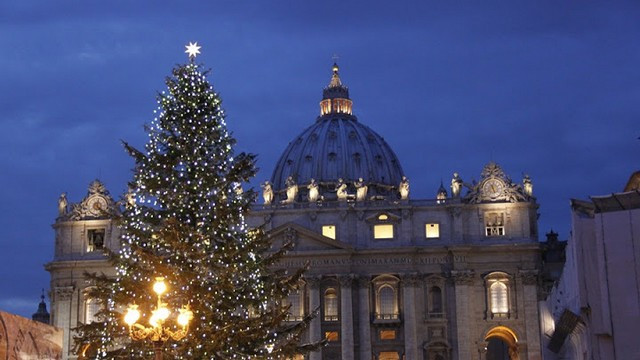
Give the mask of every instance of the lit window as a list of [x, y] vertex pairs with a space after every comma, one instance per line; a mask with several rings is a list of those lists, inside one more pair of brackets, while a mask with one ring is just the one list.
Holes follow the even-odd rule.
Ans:
[[104, 249], [105, 229], [92, 229], [87, 231], [87, 251], [89, 252], [98, 251]]
[[374, 225], [374, 238], [377, 239], [393, 239], [394, 235], [394, 231], [393, 224], [378, 224]]
[[339, 341], [339, 333], [336, 331], [328, 331], [326, 332], [325, 333], [325, 338], [328, 340], [326, 341], [332, 342]]
[[504, 213], [486, 213], [485, 216], [485, 222], [486, 236], [504, 236], [505, 234], [504, 217]]
[[384, 214], [382, 214], [378, 216], [378, 220], [379, 220], [383, 221], [388, 220], [388, 215]]
[[322, 235], [324, 236], [335, 240], [336, 238], [336, 229], [335, 225], [326, 225], [322, 226]]
[[395, 340], [396, 338], [396, 331], [394, 330], [380, 330], [379, 335], [380, 340]]
[[324, 321], [338, 321], [338, 300], [336, 291], [334, 288], [330, 288], [325, 291], [324, 300]]
[[378, 319], [396, 319], [398, 318], [396, 298], [396, 292], [394, 288], [389, 285], [385, 285], [380, 288], [378, 294], [379, 306]]
[[424, 227], [426, 228], [425, 233], [426, 231], [426, 238], [438, 238], [440, 237], [439, 230], [439, 224], [437, 223], [429, 223]]
[[486, 309], [490, 313], [486, 314], [492, 318], [498, 317], [501, 318], [510, 318], [511, 297], [510, 292], [511, 282], [511, 278], [509, 274], [502, 272], [494, 272], [489, 274], [485, 278], [485, 284], [487, 292], [487, 305]]
[[398, 352], [380, 352], [378, 360], [399, 360], [400, 358]]
[[374, 284], [375, 296], [375, 319], [381, 321], [397, 321], [399, 318], [398, 303], [398, 290], [399, 278], [389, 275], [380, 275], [371, 282]]
[[502, 281], [498, 281], [493, 283], [490, 287], [491, 313], [495, 315], [498, 314], [506, 314], [509, 312], [508, 299], [508, 290], [506, 285]]
[[302, 285], [289, 293], [287, 300], [290, 306], [287, 318], [287, 321], [299, 321], [303, 320], [305, 312], [304, 309], [304, 289]]
[[97, 314], [100, 310], [100, 304], [98, 300], [96, 299], [88, 298], [85, 302], [85, 324], [87, 324], [91, 323], [95, 321], [98, 321]]

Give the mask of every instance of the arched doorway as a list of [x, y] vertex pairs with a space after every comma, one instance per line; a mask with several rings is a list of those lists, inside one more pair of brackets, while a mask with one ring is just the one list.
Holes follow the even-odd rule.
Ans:
[[517, 340], [517, 337], [514, 331], [504, 326], [497, 326], [488, 331], [484, 339], [487, 344], [485, 358], [487, 360], [519, 360]]

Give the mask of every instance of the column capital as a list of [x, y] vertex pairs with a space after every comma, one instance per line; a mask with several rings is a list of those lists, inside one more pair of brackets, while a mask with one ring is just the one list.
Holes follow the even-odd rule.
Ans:
[[456, 285], [471, 285], [473, 284], [475, 272], [472, 270], [452, 270], [450, 275]]
[[519, 270], [518, 274], [520, 278], [521, 278], [524, 285], [536, 285], [538, 282], [538, 274], [539, 274], [538, 270], [532, 269], [534, 270]]
[[70, 299], [74, 291], [74, 287], [72, 286], [59, 286], [61, 287], [55, 287], [54, 292], [56, 300], [59, 300], [63, 301], [68, 300]]
[[405, 286], [415, 287], [419, 285], [423, 278], [420, 274], [416, 273], [406, 273], [401, 275], [401, 280]]
[[310, 288], [311, 289], [319, 289], [321, 280], [321, 277], [319, 276], [311, 276], [303, 278], [305, 281]]
[[353, 283], [355, 278], [353, 274], [347, 274], [343, 275], [339, 275], [338, 277], [341, 287], [350, 287]]
[[362, 289], [366, 289], [370, 288], [371, 284], [371, 280], [370, 276], [360, 276], [356, 278], [357, 286]]

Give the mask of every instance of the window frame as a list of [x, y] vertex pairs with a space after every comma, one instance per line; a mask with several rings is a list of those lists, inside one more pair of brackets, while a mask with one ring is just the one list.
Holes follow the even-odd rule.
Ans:
[[[91, 227], [86, 229], [85, 234], [85, 253], [94, 253], [104, 251], [107, 247], [106, 241], [107, 239], [107, 231], [106, 227], [96, 226], [98, 227]], [[91, 235], [99, 231], [103, 232], [102, 233], [102, 245], [100, 248], [96, 248]]]
[[[291, 322], [298, 322], [303, 320], [307, 313], [306, 308], [306, 283], [302, 279], [295, 288], [287, 295], [285, 306], [289, 306], [288, 315], [287, 313], [286, 321]], [[294, 291], [297, 291], [298, 305], [299, 310], [297, 314], [290, 313], [293, 308], [294, 309], [293, 303], [291, 301]]]
[[[425, 239], [430, 240], [440, 239], [442, 237], [440, 229], [440, 222], [426, 222], [425, 225]], [[430, 238], [428, 228], [431, 225], [436, 225], [437, 236], [431, 236]]]
[[[498, 271], [487, 274], [484, 278], [485, 282], [486, 300], [486, 313], [488, 318], [493, 319], [510, 319], [515, 310], [514, 296], [514, 286], [513, 277], [507, 273]], [[502, 297], [507, 302], [501, 306], [501, 309], [495, 309], [496, 304], [494, 304], [496, 296], [495, 293], [497, 284], [502, 284], [505, 288], [501, 288], [506, 292]], [[507, 310], [505, 311], [499, 311], [501, 310]]]
[[[483, 220], [484, 236], [488, 238], [499, 238], [507, 236], [506, 221], [507, 216], [505, 211], [489, 210], [484, 212]], [[489, 224], [489, 221], [492, 216], [496, 216], [496, 220], [499, 216], [501, 219], [501, 225]]]
[[[325, 322], [338, 322], [340, 318], [340, 306], [339, 293], [337, 287], [333, 286], [328, 286], [323, 292], [323, 304], [322, 311], [323, 309], [322, 320]], [[327, 312], [328, 307], [327, 296], [329, 291], [333, 291], [333, 295], [335, 296], [335, 314], [328, 315]]]
[[[400, 281], [397, 277], [390, 275], [381, 275], [372, 280], [374, 288], [374, 322], [400, 322], [400, 312], [399, 285]], [[381, 291], [386, 288], [391, 289], [393, 297], [392, 302], [392, 311], [389, 313], [382, 313]]]
[[[333, 240], [336, 240], [337, 238], [337, 226], [334, 224], [325, 224], [321, 226], [321, 234], [324, 236]], [[333, 228], [333, 232], [332, 235], [334, 236], [330, 236], [325, 233], [325, 228], [328, 228], [331, 227]]]

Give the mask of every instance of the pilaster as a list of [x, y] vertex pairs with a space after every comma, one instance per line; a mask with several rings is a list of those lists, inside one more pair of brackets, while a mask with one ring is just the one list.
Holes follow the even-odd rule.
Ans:
[[371, 343], [371, 315], [370, 306], [371, 302], [370, 298], [371, 286], [371, 282], [369, 277], [360, 277], [358, 280], [359, 302], [358, 306], [359, 314], [359, 339], [360, 345], [359, 360], [369, 360], [372, 358]]
[[419, 279], [418, 274], [407, 274], [402, 277], [403, 299], [404, 306], [403, 307], [404, 328], [405, 346], [405, 355], [407, 359], [418, 359], [417, 328], [416, 319], [415, 296], [415, 290], [418, 285]]
[[457, 358], [461, 360], [466, 359], [472, 359], [474, 355], [472, 351], [474, 343], [472, 338], [470, 316], [471, 318], [470, 303], [469, 304], [471, 293], [470, 288], [473, 283], [474, 272], [471, 270], [451, 270], [451, 276], [455, 285], [456, 307], [456, 326], [458, 349]]
[[527, 349], [527, 360], [542, 360], [540, 338], [540, 331], [538, 317], [538, 304], [537, 299], [538, 277], [538, 270], [520, 270], [518, 275], [520, 276], [523, 288], [524, 296], [524, 302], [523, 306], [524, 312]]
[[[316, 277], [304, 278], [309, 288], [309, 301], [310, 311], [314, 311], [321, 306], [319, 289], [320, 287], [320, 278]], [[310, 342], [320, 341], [322, 339], [321, 330], [321, 312], [318, 312], [317, 316], [311, 320], [309, 328], [309, 338]], [[322, 349], [317, 350], [319, 351], [312, 352], [308, 355], [310, 360], [322, 360]]]
[[340, 316], [341, 324], [341, 331], [340, 335], [341, 339], [341, 360], [354, 360], [354, 347], [353, 326], [352, 289], [353, 277], [350, 275], [339, 276], [341, 288], [340, 295], [341, 293], [341, 312]]

